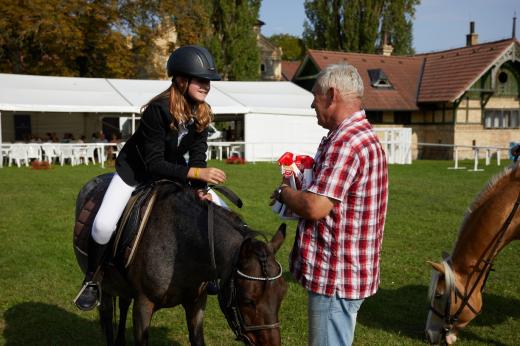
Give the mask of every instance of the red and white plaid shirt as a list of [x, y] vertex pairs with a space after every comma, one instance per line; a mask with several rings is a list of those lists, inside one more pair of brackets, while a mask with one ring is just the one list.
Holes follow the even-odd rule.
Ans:
[[381, 145], [370, 124], [366, 119], [364, 111], [360, 111], [345, 119], [337, 129], [331, 131], [323, 138], [316, 155], [313, 173], [313, 181], [308, 191], [337, 200], [329, 214], [324, 218], [316, 222], [300, 219], [294, 244], [290, 257], [290, 268], [294, 278], [307, 289], [318, 294], [350, 299], [361, 299], [375, 294], [379, 284], [380, 268], [379, 263], [387, 206], [387, 195], [388, 187], [386, 158]]

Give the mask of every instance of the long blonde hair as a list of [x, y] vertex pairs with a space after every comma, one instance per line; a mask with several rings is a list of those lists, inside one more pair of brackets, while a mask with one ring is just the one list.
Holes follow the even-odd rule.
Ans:
[[140, 109], [142, 113], [149, 105], [158, 100], [167, 99], [169, 100], [169, 110], [172, 120], [169, 128], [177, 130], [180, 123], [188, 123], [193, 115], [196, 123], [196, 131], [201, 132], [205, 130], [213, 119], [213, 114], [209, 105], [205, 102], [197, 102], [192, 108], [185, 95], [188, 89], [189, 79], [182, 77], [176, 77], [178, 78], [173, 80], [169, 88], [154, 97]]

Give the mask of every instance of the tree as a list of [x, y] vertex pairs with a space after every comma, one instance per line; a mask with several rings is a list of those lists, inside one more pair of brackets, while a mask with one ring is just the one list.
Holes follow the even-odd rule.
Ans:
[[293, 61], [302, 59], [305, 53], [305, 48], [302, 39], [296, 36], [291, 35], [287, 34], [276, 34], [268, 38], [270, 42], [271, 42], [277, 46], [282, 47], [283, 54], [282, 57], [283, 60], [289, 60]]
[[254, 28], [256, 24], [261, 0], [182, 0], [174, 1], [152, 0], [42, 0], [20, 1], [0, 0], [0, 72], [32, 74], [114, 78], [158, 78], [164, 76], [164, 56], [178, 46], [189, 44], [209, 45], [210, 51], [215, 55], [217, 64], [226, 79], [258, 79], [260, 63]]
[[333, 0], [306, 0], [304, 5], [307, 18], [304, 24], [304, 41], [307, 47], [318, 49], [322, 49], [374, 53], [376, 49], [386, 34], [394, 48], [395, 55], [413, 54], [412, 39], [412, 20], [415, 13], [415, 9], [421, 0], [351, 0], [347, 1]]
[[215, 58], [218, 70], [224, 79], [235, 80], [256, 80], [259, 76], [260, 57], [259, 50], [257, 46], [256, 35], [253, 27], [257, 24], [260, 4], [261, 0], [213, 0], [212, 5], [211, 23], [214, 34], [205, 42]]

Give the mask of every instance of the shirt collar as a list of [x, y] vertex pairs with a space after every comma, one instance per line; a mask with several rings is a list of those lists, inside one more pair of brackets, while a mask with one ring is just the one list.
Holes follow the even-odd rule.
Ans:
[[334, 129], [329, 131], [327, 135], [324, 139], [328, 141], [333, 137], [339, 132], [343, 131], [344, 129], [348, 127], [352, 124], [363, 120], [366, 118], [364, 110], [361, 110], [354, 113], [347, 117]]

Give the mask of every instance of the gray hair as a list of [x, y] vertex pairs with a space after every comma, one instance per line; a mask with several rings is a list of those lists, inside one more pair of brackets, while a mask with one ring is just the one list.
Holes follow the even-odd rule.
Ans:
[[333, 64], [329, 65], [320, 72], [317, 77], [316, 82], [313, 88], [313, 91], [317, 91], [322, 93], [332, 87], [338, 90], [342, 96], [353, 94], [361, 98], [363, 96], [364, 90], [363, 82], [356, 68], [352, 65], [345, 63], [341, 64]]

